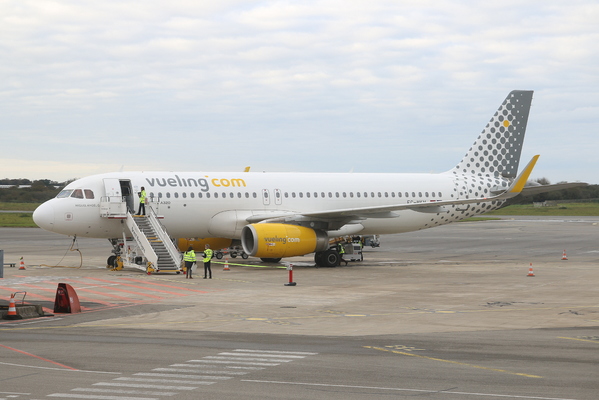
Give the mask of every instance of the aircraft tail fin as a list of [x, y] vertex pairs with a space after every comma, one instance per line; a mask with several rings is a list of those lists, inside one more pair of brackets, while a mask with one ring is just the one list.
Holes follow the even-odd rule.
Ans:
[[516, 178], [530, 109], [533, 95], [533, 91], [515, 90], [510, 92], [496, 112], [462, 160], [452, 171], [456, 175], [466, 174], [498, 178]]

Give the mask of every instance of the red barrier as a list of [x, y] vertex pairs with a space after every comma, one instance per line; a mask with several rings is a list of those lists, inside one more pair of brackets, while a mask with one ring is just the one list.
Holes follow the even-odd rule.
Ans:
[[77, 313], [81, 312], [81, 309], [78, 297], [74, 289], [71, 285], [63, 283], [59, 283], [57, 289], [54, 308], [54, 313]]

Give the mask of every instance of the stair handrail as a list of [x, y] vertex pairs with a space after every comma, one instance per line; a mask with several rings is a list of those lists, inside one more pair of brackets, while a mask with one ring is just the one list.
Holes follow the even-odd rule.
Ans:
[[148, 212], [147, 218], [150, 223], [156, 234], [163, 243], [169, 254], [169, 255], [174, 262], [176, 266], [180, 266], [182, 257], [178, 249], [173, 242], [168, 232], [164, 226], [160, 221], [157, 216], [157, 215], [152, 207], [148, 207]]
[[127, 214], [127, 225], [132, 235], [133, 239], [136, 243], [143, 255], [153, 266], [156, 270], [158, 263], [158, 257], [155, 252], [146, 236], [141, 230], [137, 224], [134, 217], [129, 211]]

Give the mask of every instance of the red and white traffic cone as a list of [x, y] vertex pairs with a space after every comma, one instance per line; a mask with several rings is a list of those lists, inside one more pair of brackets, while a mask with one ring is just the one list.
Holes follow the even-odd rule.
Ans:
[[23, 270], [27, 269], [25, 267], [24, 261], [22, 256], [20, 259], [20, 265], [19, 270]]
[[6, 316], [6, 319], [12, 320], [21, 319], [19, 315], [17, 314], [15, 302], [14, 298], [14, 294], [11, 294], [11, 296], [9, 304], [8, 312]]
[[566, 250], [564, 250], [563, 253], [561, 260], [568, 260], [566, 253]]
[[530, 263], [529, 271], [527, 275], [529, 277], [534, 277], [535, 275], [533, 271], [532, 263]]
[[223, 271], [228, 271], [230, 270], [228, 262], [228, 260], [229, 259], [225, 258], [225, 262], [224, 266]]

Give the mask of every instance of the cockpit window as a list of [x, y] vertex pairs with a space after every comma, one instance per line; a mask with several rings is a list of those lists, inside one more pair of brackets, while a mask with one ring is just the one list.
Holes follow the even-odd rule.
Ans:
[[82, 199], [84, 198], [83, 193], [84, 192], [80, 189], [75, 189], [71, 195], [71, 197], [75, 198]]
[[73, 190], [63, 190], [55, 197], [58, 198], [66, 198], [70, 196]]
[[84, 191], [86, 200], [87, 199], [94, 199], [94, 195], [93, 191], [89, 189], [85, 189]]

